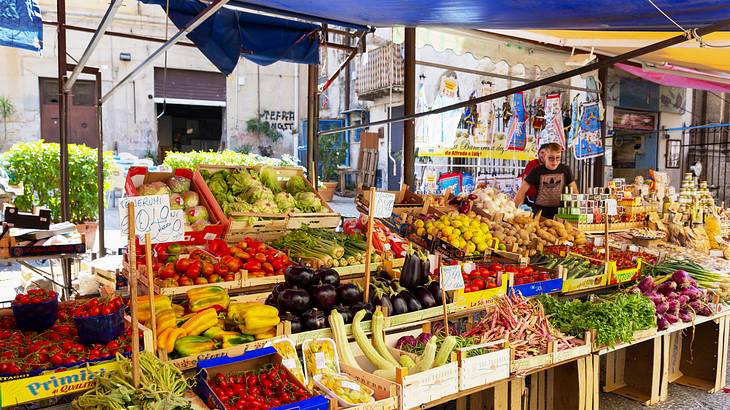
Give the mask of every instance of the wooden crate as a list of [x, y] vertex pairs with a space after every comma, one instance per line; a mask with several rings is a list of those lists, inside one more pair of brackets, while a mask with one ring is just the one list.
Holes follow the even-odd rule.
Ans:
[[[506, 340], [491, 342], [458, 349], [456, 353], [459, 366], [459, 390], [468, 390], [480, 386], [488, 385], [501, 380], [509, 378], [510, 372], [510, 349], [501, 347], [505, 346]], [[500, 349], [477, 356], [468, 357], [468, 352], [471, 350], [489, 347], [497, 347]]]
[[[155, 294], [170, 296], [185, 295], [190, 290], [202, 288], [209, 286], [218, 286], [228, 290], [235, 290], [243, 287], [242, 274], [239, 272], [235, 274], [235, 280], [229, 281], [195, 285], [170, 287], [162, 287], [156, 282], [154, 283], [153, 288]], [[140, 287], [145, 292], [149, 291], [150, 288], [145, 271], [144, 269], [140, 269], [137, 274]]]
[[722, 316], [715, 319], [698, 324], [692, 328], [686, 329], [671, 333], [668, 338], [663, 338], [669, 361], [666, 371], [668, 383], [675, 383], [714, 393], [720, 391], [726, 384], [726, 372], [728, 360], [728, 343], [730, 339], [730, 316]]
[[534, 410], [597, 410], [597, 391], [594, 387], [594, 383], [597, 379], [597, 370], [593, 365], [598, 362], [591, 356], [586, 356], [531, 374], [526, 379], [524, 399], [520, 408]]
[[659, 336], [616, 350], [609, 351], [606, 355], [606, 379], [604, 387], [604, 391], [618, 394], [646, 405], [654, 405], [666, 398], [666, 388], [667, 378], [663, 376], [662, 364], [668, 362], [668, 350], [662, 349], [663, 343], [663, 336]]
[[571, 340], [578, 345], [573, 348], [559, 351], [553, 346], [553, 363], [557, 364], [577, 358], [586, 356], [592, 353], [591, 334], [590, 332], [586, 332], [583, 339], [573, 338]]
[[312, 185], [309, 180], [305, 178], [303, 169], [298, 167], [271, 167], [276, 173], [279, 181], [285, 181], [294, 176], [299, 176], [303, 177], [310, 190], [316, 194], [328, 212], [299, 214], [275, 214], [241, 213], [236, 215], [243, 217], [256, 217], [262, 219], [250, 224], [236, 221], [225, 215], [222, 209], [213, 196], [199, 171], [204, 170], [213, 173], [220, 170], [258, 170], [260, 166], [252, 167], [238, 166], [201, 165], [192, 178], [202, 186], [201, 192], [209, 199], [213, 213], [226, 225], [224, 237], [228, 242], [238, 242], [246, 236], [257, 237], [259, 233], [282, 231], [300, 228], [304, 225], [314, 228], [336, 228], [340, 223], [340, 215], [335, 213]]

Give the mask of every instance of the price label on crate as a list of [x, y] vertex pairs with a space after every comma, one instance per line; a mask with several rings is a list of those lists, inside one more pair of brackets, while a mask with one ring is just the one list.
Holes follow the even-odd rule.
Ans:
[[442, 284], [444, 291], [449, 291], [454, 290], [461, 289], [465, 286], [462, 274], [461, 266], [459, 264], [455, 265], [448, 265], [440, 267], [440, 272]]
[[150, 233], [152, 243], [162, 243], [184, 241], [184, 212], [181, 210], [176, 210], [170, 209], [169, 195], [157, 195], [155, 196], [141, 196], [124, 198], [120, 199], [118, 207], [120, 215], [120, 228], [123, 234], [127, 235], [129, 231], [128, 214], [127, 210], [130, 203], [134, 203], [135, 211], [135, 232], [138, 237], [144, 237], [145, 233]]
[[617, 199], [606, 199], [605, 202], [606, 209], [607, 213], [609, 216], [613, 216], [618, 215]]
[[391, 193], [383, 192], [375, 192], [375, 195], [373, 209], [373, 216], [376, 218], [387, 218], [391, 216], [395, 201], [395, 194]]

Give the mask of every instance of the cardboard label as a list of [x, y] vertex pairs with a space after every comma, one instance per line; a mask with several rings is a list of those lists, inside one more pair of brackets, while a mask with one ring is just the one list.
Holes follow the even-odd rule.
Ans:
[[446, 291], [461, 289], [465, 286], [460, 265], [448, 265], [440, 267], [440, 272], [443, 289]]
[[171, 210], [168, 195], [157, 195], [155, 196], [143, 196], [122, 198], [119, 202], [120, 229], [122, 234], [127, 235], [129, 231], [128, 214], [127, 210], [129, 203], [134, 203], [135, 209], [135, 232], [138, 237], [143, 239], [146, 233], [150, 233], [152, 243], [163, 243], [183, 241], [185, 239], [183, 214], [185, 213], [181, 210]]
[[613, 216], [618, 215], [617, 200], [615, 199], [606, 199], [605, 201], [606, 211], [609, 216]]
[[108, 374], [117, 370], [117, 361], [111, 361], [103, 364], [60, 372], [56, 373], [52, 371], [37, 376], [7, 381], [0, 383], [0, 393], [1, 399], [0, 406], [4, 408], [18, 405], [18, 404], [41, 400], [90, 389], [96, 385], [94, 379], [96, 374]]
[[391, 193], [383, 192], [375, 192], [374, 205], [372, 210], [374, 218], [387, 218], [391, 216], [392, 212], [395, 202], [395, 194]]

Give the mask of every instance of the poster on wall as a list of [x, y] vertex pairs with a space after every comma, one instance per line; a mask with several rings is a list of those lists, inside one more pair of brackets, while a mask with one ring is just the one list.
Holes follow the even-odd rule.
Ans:
[[678, 88], [666, 86], [660, 86], [660, 100], [659, 111], [664, 112], [682, 114], [686, 112], [685, 106], [687, 89], [683, 88]]
[[580, 121], [576, 135], [576, 143], [574, 152], [575, 158], [581, 160], [595, 157], [603, 155], [604, 151], [603, 142], [601, 136], [600, 107], [598, 102], [587, 102], [582, 105]]

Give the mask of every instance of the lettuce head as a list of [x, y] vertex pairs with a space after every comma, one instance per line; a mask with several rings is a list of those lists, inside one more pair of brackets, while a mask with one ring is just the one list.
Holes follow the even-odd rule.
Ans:
[[302, 176], [296, 175], [290, 178], [286, 183], [286, 191], [292, 195], [302, 192], [309, 192], [310, 190], [308, 185]]
[[260, 168], [258, 175], [261, 182], [274, 193], [278, 193], [282, 190], [280, 185], [278, 179], [276, 172], [272, 167], [264, 166]]

